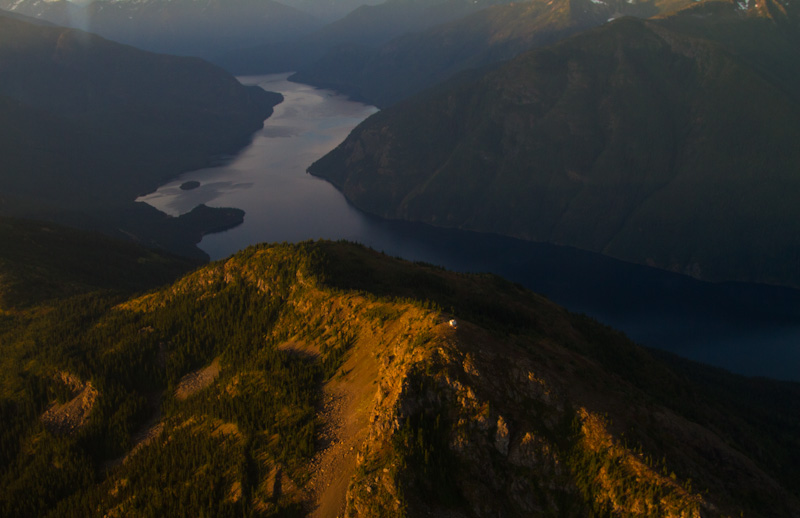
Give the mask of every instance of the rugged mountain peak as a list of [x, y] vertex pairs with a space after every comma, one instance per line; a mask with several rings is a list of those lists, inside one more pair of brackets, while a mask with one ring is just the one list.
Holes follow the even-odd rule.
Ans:
[[[169, 286], [126, 301], [85, 298], [56, 308], [28, 326], [18, 317], [26, 338], [44, 345], [29, 352], [14, 334], [3, 364], [34, 378], [44, 371], [44, 387], [65, 361], [97, 390], [88, 422], [70, 435], [47, 434], [36, 439], [37, 447], [2, 450], [16, 460], [20, 482], [11, 484], [11, 472], [2, 471], [0, 502], [7, 509], [35, 511], [57, 504], [63, 515], [113, 514], [122, 509], [163, 514], [214, 509], [215, 513], [268, 515], [282, 512], [323, 516], [527, 516], [552, 512], [562, 516], [736, 516], [791, 516], [798, 511], [796, 463], [785, 461], [798, 442], [796, 385], [748, 380], [659, 357], [587, 318], [572, 315], [544, 299], [493, 276], [458, 274], [394, 259], [353, 244], [324, 242], [252, 247], [228, 259], [207, 265]], [[14, 414], [7, 433], [14, 444], [33, 444], [24, 416], [38, 420], [47, 402], [18, 395], [14, 404], [33, 409], [29, 414]], [[73, 476], [42, 500], [25, 498], [37, 485], [94, 464], [105, 466], [106, 477], [99, 481]], [[64, 325], [75, 332], [66, 343], [53, 341]], [[72, 453], [48, 463], [56, 446]], [[712, 389], [700, 380], [718, 377]], [[186, 380], [203, 379], [184, 391]]]
[[[556, 510], [566, 517], [608, 512], [628, 516], [725, 516], [741, 505], [731, 487], [753, 488], [764, 497], [759, 506], [783, 493], [782, 484], [708, 427], [656, 395], [660, 389], [632, 380], [652, 376], [678, 388], [683, 382], [646, 352], [589, 322], [571, 316], [554, 305], [507, 284], [491, 288], [492, 279], [456, 274], [407, 264], [352, 245], [323, 243], [294, 246], [256, 247], [196, 271], [169, 288], [119, 305], [116, 310], [158, 314], [180, 300], [213, 298], [246, 285], [285, 308], [270, 335], [280, 351], [325, 363], [335, 351], [343, 360], [322, 387], [322, 443], [309, 464], [314, 467], [306, 484], [283, 465], [286, 499], [306, 502], [318, 515], [373, 516], [388, 512], [394, 516], [420, 516], [450, 512], [457, 516], [523, 516]], [[611, 374], [602, 355], [633, 355], [647, 372]], [[439, 310], [439, 304], [453, 300], [452, 313]], [[715, 474], [720, 467], [733, 475], [719, 481]], [[337, 337], [346, 337], [344, 349], [337, 350]], [[489, 305], [499, 321], [486, 316]]]
[[[501, 347], [477, 327], [467, 322], [456, 331], [440, 321], [430, 332], [430, 341], [422, 348], [390, 351], [397, 368], [385, 365], [375, 406], [369, 438], [359, 451], [358, 468], [347, 496], [347, 516], [371, 516], [380, 508], [391, 509], [397, 515], [419, 516], [454, 509], [466, 516], [500, 512], [510, 516], [527, 516], [556, 510], [564, 516], [584, 516], [593, 507], [629, 515], [640, 511], [659, 516], [697, 516], [715, 510], [714, 506], [637, 455], [611, 433], [608, 420], [584, 407], [573, 408], [565, 390], [549, 382], [550, 375], [518, 349]], [[624, 479], [637, 478], [637, 489], [625, 487]], [[590, 466], [619, 466], [612, 472], [602, 467], [594, 473]], [[575, 480], [574, 473], [587, 471], [585, 480]]]

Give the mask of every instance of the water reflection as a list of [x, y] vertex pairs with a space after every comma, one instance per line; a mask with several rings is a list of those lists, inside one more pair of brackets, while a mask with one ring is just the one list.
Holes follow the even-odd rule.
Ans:
[[[573, 311], [583, 312], [625, 332], [636, 341], [742, 373], [800, 380], [800, 291], [756, 285], [703, 283], [678, 275], [618, 261], [600, 255], [563, 247], [526, 242], [502, 237], [377, 219], [355, 210], [332, 185], [306, 174], [306, 167], [339, 144], [356, 125], [377, 109], [353, 102], [331, 92], [288, 82], [285, 74], [242, 78], [243, 82], [283, 93], [285, 99], [246, 150], [225, 164], [184, 175], [141, 199], [172, 215], [188, 212], [199, 203], [245, 209], [245, 224], [227, 232], [206, 236], [200, 245], [213, 259], [225, 257], [251, 244], [324, 238], [353, 240], [395, 256], [443, 265], [457, 271], [491, 271], [543, 294]], [[196, 180], [201, 186], [190, 191], [180, 190], [181, 183]]]

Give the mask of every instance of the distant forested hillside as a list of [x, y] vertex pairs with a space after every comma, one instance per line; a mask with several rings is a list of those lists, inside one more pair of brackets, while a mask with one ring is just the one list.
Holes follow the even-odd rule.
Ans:
[[792, 194], [800, 189], [800, 153], [794, 144], [800, 136], [800, 32], [796, 7], [775, 2], [744, 8], [728, 2], [704, 2], [669, 16], [646, 21], [624, 18], [573, 37], [548, 48], [529, 52], [491, 71], [462, 76], [379, 113], [360, 125], [341, 146], [312, 166], [310, 171], [335, 183], [356, 206], [378, 215], [570, 245], [711, 280], [738, 280], [800, 286], [800, 233], [798, 207]]
[[[142, 241], [196, 255], [193, 245], [207, 226], [195, 227], [181, 240], [184, 229], [168, 229], [170, 222], [151, 209], [133, 204], [134, 199], [184, 171], [206, 165], [213, 157], [241, 148], [282, 98], [255, 87], [244, 87], [224, 71], [195, 58], [178, 58], [144, 52], [75, 30], [26, 22], [22, 19], [0, 14], [0, 67], [4, 72], [0, 87], [0, 151], [5, 159], [0, 177], [0, 213], [49, 218], [123, 235], [131, 234]], [[237, 222], [236, 215], [220, 213], [221, 221]]]

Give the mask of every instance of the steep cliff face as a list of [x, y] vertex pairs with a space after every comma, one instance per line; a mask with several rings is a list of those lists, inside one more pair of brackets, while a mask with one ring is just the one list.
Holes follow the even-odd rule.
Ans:
[[[17, 331], [0, 328], [10, 345], [2, 370], [49, 381], [68, 364], [96, 389], [92, 406], [71, 435], [36, 430], [39, 417], [52, 404], [46, 395], [27, 395], [13, 377], [3, 378], [3, 407], [31, 408], [32, 423], [12, 412], [5, 436], [23, 447], [1, 451], [12, 460], [2, 471], [0, 504], [8, 516], [52, 506], [60, 516], [169, 514], [181, 511], [221, 515], [404, 516], [635, 516], [795, 516], [798, 512], [798, 385], [745, 379], [655, 356], [615, 332], [496, 277], [460, 274], [405, 262], [345, 242], [255, 247], [191, 273], [169, 287], [132, 299], [58, 307], [42, 314], [8, 315]], [[64, 475], [82, 473], [95, 463], [104, 467], [104, 475], [96, 480]], [[69, 340], [53, 341], [63, 327], [73, 330]], [[204, 377], [188, 392], [184, 380]], [[48, 496], [41, 502], [26, 498], [37, 491]], [[32, 340], [44, 345], [34, 351], [25, 347]]]

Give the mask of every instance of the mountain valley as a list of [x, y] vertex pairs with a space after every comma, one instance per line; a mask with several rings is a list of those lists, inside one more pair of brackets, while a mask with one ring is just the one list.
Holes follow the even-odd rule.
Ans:
[[[800, 516], [800, 383], [795, 381], [800, 318], [800, 147], [800, 16], [793, 0], [284, 0], [0, 0], [0, 455], [0, 515], [11, 517], [401, 517], [794, 518]], [[590, 317], [592, 300], [608, 301], [604, 313], [676, 344], [655, 350]], [[718, 355], [773, 368], [742, 375], [672, 354], [682, 348]], [[333, 233], [272, 244], [250, 237], [294, 226]], [[576, 303], [567, 309], [524, 287], [537, 274]], [[210, 233], [237, 246], [217, 256], [196, 246]], [[250, 225], [244, 246], [224, 232]]]

